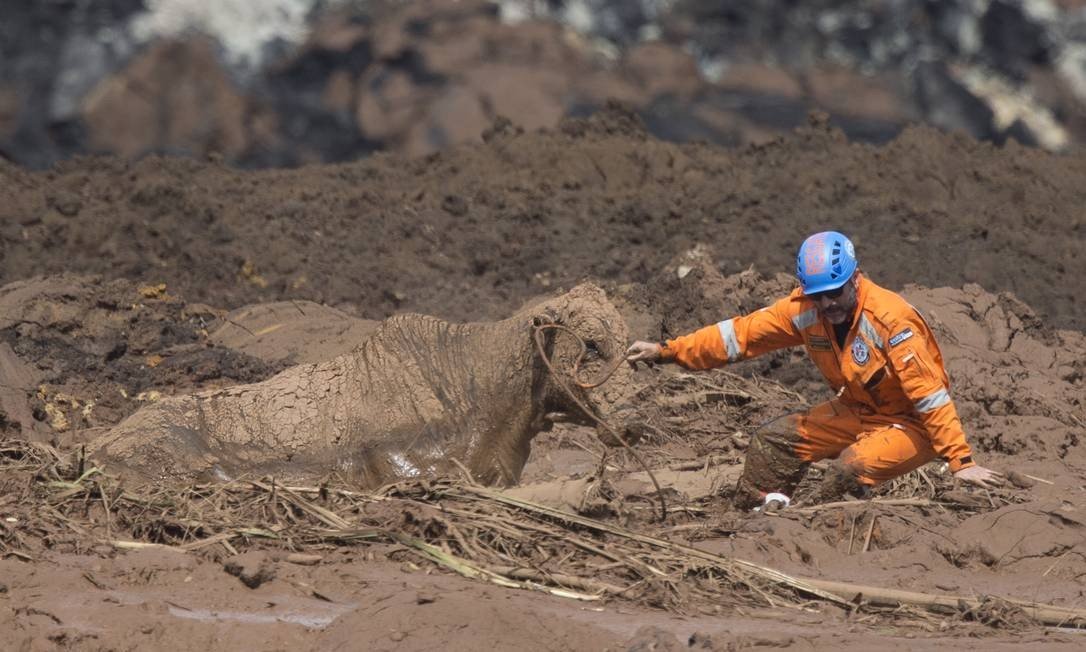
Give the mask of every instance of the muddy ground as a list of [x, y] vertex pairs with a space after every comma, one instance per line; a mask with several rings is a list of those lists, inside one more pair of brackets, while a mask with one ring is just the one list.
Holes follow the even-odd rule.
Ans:
[[[617, 649], [869, 648], [1081, 649], [1083, 634], [1036, 622], [1010, 599], [1086, 610], [1086, 409], [1083, 405], [1086, 308], [1074, 293], [1083, 274], [1083, 157], [1052, 155], [1010, 144], [1002, 149], [916, 127], [882, 148], [853, 144], [818, 120], [790, 137], [743, 150], [663, 143], [648, 136], [630, 112], [617, 108], [549, 131], [524, 133], [497, 123], [483, 143], [416, 159], [382, 156], [342, 165], [254, 173], [183, 159], [80, 159], [34, 174], [0, 162], [0, 409], [0, 479], [0, 627], [15, 649]], [[863, 268], [879, 283], [899, 290], [926, 315], [940, 337], [960, 412], [981, 463], [1017, 473], [1017, 484], [989, 493], [956, 486], [936, 463], [880, 489], [882, 502], [800, 507], [777, 515], [737, 514], [718, 493], [734, 480], [749, 434], [762, 421], [826, 398], [826, 390], [800, 352], [786, 352], [703, 375], [659, 367], [638, 371], [645, 429], [637, 450], [666, 489], [669, 516], [661, 523], [650, 480], [629, 453], [600, 446], [589, 427], [560, 424], [537, 438], [517, 495], [592, 516], [617, 530], [606, 535], [559, 519], [499, 514], [497, 504], [437, 486], [399, 487], [378, 500], [325, 492], [270, 493], [120, 485], [80, 458], [79, 445], [159, 396], [258, 381], [296, 363], [318, 361], [351, 350], [387, 315], [411, 310], [457, 320], [499, 319], [533, 298], [591, 279], [605, 286], [636, 337], [659, 338], [761, 306], [789, 289], [792, 253], [808, 232], [832, 226], [854, 236]], [[632, 549], [631, 532], [811, 578], [978, 599], [941, 611], [839, 603], [743, 580], [683, 557]], [[410, 542], [424, 541], [462, 559], [541, 572], [566, 594], [521, 590], [457, 576]], [[577, 538], [607, 553], [593, 558]]]

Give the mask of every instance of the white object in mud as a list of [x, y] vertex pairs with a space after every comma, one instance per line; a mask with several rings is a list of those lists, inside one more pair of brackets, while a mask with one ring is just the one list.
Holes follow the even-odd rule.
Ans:
[[[790, 497], [782, 493], [772, 492], [765, 495], [763, 506], [755, 507], [753, 511], [762, 511], [763, 509], [767, 511], [773, 511], [790, 506]], [[777, 503], [773, 507], [773, 509], [769, 509], [773, 503]]]

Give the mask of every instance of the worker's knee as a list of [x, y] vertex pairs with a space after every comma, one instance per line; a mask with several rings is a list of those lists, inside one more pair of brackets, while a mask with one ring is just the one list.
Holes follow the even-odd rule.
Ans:
[[847, 483], [859, 483], [860, 474], [860, 467], [851, 460], [838, 458], [830, 461], [824, 476], [825, 478]]
[[822, 502], [835, 500], [847, 495], [863, 497], [868, 494], [869, 488], [862, 478], [862, 464], [858, 464], [854, 458], [845, 456], [831, 461], [824, 474], [823, 479], [815, 497], [815, 502]]

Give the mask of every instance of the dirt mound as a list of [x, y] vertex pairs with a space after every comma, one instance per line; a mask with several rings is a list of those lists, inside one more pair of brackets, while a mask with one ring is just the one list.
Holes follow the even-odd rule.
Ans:
[[99, 277], [63, 275], [16, 282], [0, 288], [0, 398], [3, 402], [5, 428], [33, 439], [51, 439], [79, 429], [113, 425], [156, 395], [259, 379], [271, 374], [279, 367], [210, 342], [206, 329], [216, 321], [216, 311], [203, 306], [190, 305], [170, 294], [164, 285], [139, 285], [123, 279], [105, 281]]
[[399, 311], [416, 311], [462, 321], [503, 315], [534, 295], [587, 278], [619, 283], [648, 281], [674, 256], [702, 244], [727, 274], [755, 265], [762, 273], [791, 272], [795, 249], [807, 234], [833, 225], [855, 239], [862, 267], [892, 290], [912, 281], [932, 288], [975, 281], [991, 291], [1015, 291], [1055, 327], [1083, 327], [1086, 312], [1072, 288], [1086, 272], [1078, 207], [1086, 200], [1081, 183], [1086, 157], [1052, 155], [1011, 145], [1001, 149], [926, 129], [912, 129], [881, 149], [848, 143], [839, 132], [819, 124], [765, 146], [736, 151], [647, 140], [628, 113], [616, 109], [553, 131], [526, 133], [499, 131], [488, 143], [454, 149], [423, 159], [380, 157], [354, 163], [286, 171], [244, 172], [209, 163], [152, 157], [134, 165], [114, 159], [76, 160], [44, 173], [30, 173], [0, 163], [1, 281], [8, 282], [34, 274], [93, 273], [145, 283], [165, 282], [187, 299], [226, 308], [285, 299], [308, 299], [374, 320]]
[[953, 533], [954, 545], [942, 545], [943, 554], [958, 567], [996, 573], [1012, 573], [1021, 577], [1049, 577], [1053, 580], [1081, 581], [1086, 575], [1086, 515], [1083, 510], [1065, 501], [1054, 501], [1007, 506], [995, 511], [975, 516], [962, 523]]
[[980, 449], [1006, 461], [1021, 470], [1036, 464], [1048, 466], [1058, 459], [1071, 468], [1086, 469], [1086, 406], [1084, 400], [1086, 357], [1086, 338], [1080, 331], [1054, 330], [1042, 322], [1031, 309], [1013, 295], [1005, 293], [994, 295], [971, 283], [960, 290], [909, 288], [903, 294], [923, 313], [938, 335], [951, 378], [952, 391], [967, 431]]
[[296, 300], [246, 306], [220, 316], [220, 325], [209, 331], [208, 338], [214, 344], [245, 353], [268, 362], [285, 362], [292, 364], [319, 362], [350, 352], [377, 329], [379, 322], [360, 319], [330, 307], [312, 302]]

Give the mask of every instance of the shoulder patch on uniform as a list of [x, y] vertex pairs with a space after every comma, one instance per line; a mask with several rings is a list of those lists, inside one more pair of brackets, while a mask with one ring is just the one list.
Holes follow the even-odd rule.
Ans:
[[910, 328], [906, 328], [889, 339], [889, 346], [893, 347], [905, 341], [913, 336], [913, 332]]
[[831, 343], [827, 337], [815, 336], [809, 336], [808, 345], [812, 351], [832, 351]]

